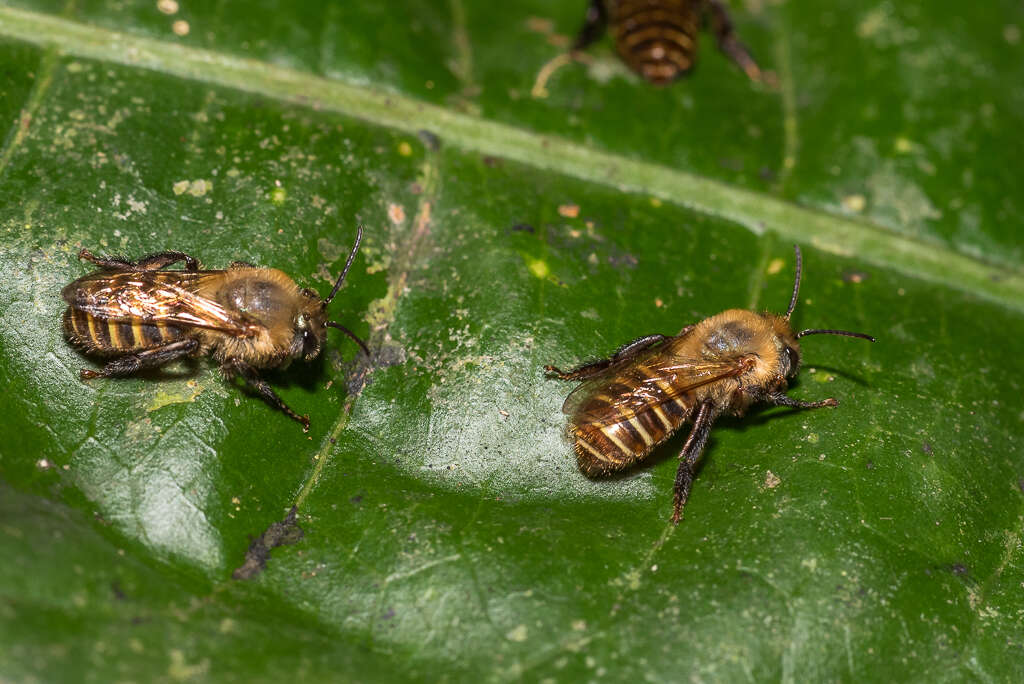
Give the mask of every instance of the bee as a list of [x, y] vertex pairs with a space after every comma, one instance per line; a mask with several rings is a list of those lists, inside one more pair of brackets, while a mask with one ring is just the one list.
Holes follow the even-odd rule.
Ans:
[[645, 457], [687, 422], [693, 424], [683, 446], [674, 485], [673, 523], [678, 523], [691, 490], [695, 472], [714, 422], [721, 415], [743, 416], [750, 407], [757, 403], [803, 409], [838, 406], [834, 397], [807, 403], [785, 395], [789, 380], [796, 377], [801, 364], [800, 339], [809, 335], [828, 334], [860, 338], [875, 342], [875, 338], [862, 333], [830, 329], [808, 329], [795, 333], [788, 322], [797, 302], [803, 257], [796, 246], [796, 278], [786, 315], [732, 309], [687, 326], [677, 336], [648, 335], [621, 347], [611, 358], [584, 364], [566, 373], [551, 365], [543, 367], [559, 380], [584, 381], [566, 399], [561, 410], [569, 416], [569, 433], [580, 469], [591, 478], [622, 470]]
[[[227, 380], [237, 376], [268, 403], [309, 429], [309, 417], [294, 413], [258, 374], [259, 369], [285, 368], [299, 357], [308, 362], [318, 356], [326, 340], [328, 326], [338, 329], [355, 341], [369, 358], [368, 346], [348, 328], [327, 318], [327, 308], [342, 285], [361, 243], [361, 225], [343, 270], [327, 298], [322, 300], [316, 291], [301, 288], [283, 271], [235, 261], [225, 270], [203, 270], [195, 258], [179, 251], [165, 251], [133, 261], [114, 256], [99, 257], [82, 248], [78, 257], [97, 265], [100, 269], [68, 284], [61, 293], [68, 306], [62, 318], [67, 339], [90, 355], [115, 357], [100, 370], [81, 369], [81, 380], [127, 376], [186, 357], [212, 355]], [[184, 270], [172, 270], [167, 267], [183, 261]]]
[[655, 85], [666, 85], [690, 71], [696, 60], [699, 31], [703, 16], [707, 14], [720, 49], [754, 81], [762, 81], [762, 73], [747, 49], [737, 38], [726, 8], [720, 0], [591, 0], [583, 26], [573, 46], [573, 50], [582, 50], [600, 37], [606, 26], [610, 28], [617, 51], [630, 68]]

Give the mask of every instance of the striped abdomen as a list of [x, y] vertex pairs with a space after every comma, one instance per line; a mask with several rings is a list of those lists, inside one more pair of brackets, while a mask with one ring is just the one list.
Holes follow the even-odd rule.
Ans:
[[[622, 377], [609, 384], [604, 392], [592, 396], [582, 403], [569, 423], [580, 469], [589, 475], [599, 475], [625, 468], [650, 453], [654, 447], [668, 439], [689, 417], [696, 402], [691, 391], [659, 403], [652, 402], [640, 408], [629, 409], [615, 406], [615, 398], [636, 386], [641, 378], [650, 381], [643, 368], [635, 367], [626, 371]], [[597, 421], [586, 421], [586, 415], [610, 415], [614, 417]]]
[[693, 65], [697, 52], [697, 44], [700, 21], [700, 0], [618, 0], [610, 4], [610, 25], [618, 52], [629, 66], [654, 84], [667, 84], [689, 70]]
[[63, 320], [65, 332], [71, 341], [92, 352], [111, 355], [135, 352], [153, 348], [182, 339], [183, 335], [181, 328], [163, 323], [148, 323], [137, 320], [132, 321], [103, 319], [70, 306], [65, 312]]

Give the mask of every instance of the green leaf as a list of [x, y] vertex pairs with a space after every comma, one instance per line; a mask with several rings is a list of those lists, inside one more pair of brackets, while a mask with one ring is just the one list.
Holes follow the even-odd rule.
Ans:
[[[781, 84], [777, 91], [752, 84], [705, 40], [696, 72], [670, 88], [655, 89], [628, 73], [605, 40], [549, 77], [546, 98], [531, 95], [538, 73], [580, 25], [585, 2], [320, 4], [15, 1], [0, 7], [0, 114], [8, 126], [0, 155], [0, 380], [0, 679], [18, 681], [551, 679], [1020, 680], [1024, 634], [1021, 612], [1024, 457], [1019, 446], [1024, 340], [1020, 160], [1022, 10], [1018, 3], [915, 6], [752, 2], [733, 10], [740, 35]], [[351, 340], [333, 332], [322, 359], [265, 374], [286, 402], [313, 422], [309, 434], [201, 361], [136, 378], [79, 382], [78, 368], [96, 366], [62, 338], [60, 288], [90, 269], [76, 258], [79, 248], [134, 257], [167, 248], [187, 251], [215, 269], [238, 259], [278, 267], [326, 295], [361, 224], [366, 240], [331, 315], [371, 342], [375, 363], [368, 369]], [[716, 425], [681, 525], [668, 523], [680, 434], [626, 476], [592, 481], [578, 472], [559, 407], [572, 386], [544, 378], [543, 364], [575, 365], [650, 332], [668, 333], [726, 308], [785, 309], [792, 282], [794, 240], [806, 256], [796, 325], [864, 330], [880, 341], [808, 337], [795, 398], [840, 398], [836, 410], [760, 412]], [[247, 582], [230, 579], [256, 538], [272, 549]]]

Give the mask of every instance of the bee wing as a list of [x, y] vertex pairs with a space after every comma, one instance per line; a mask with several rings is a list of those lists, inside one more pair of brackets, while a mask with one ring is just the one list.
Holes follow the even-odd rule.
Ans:
[[136, 320], [153, 323], [161, 322], [180, 326], [205, 328], [245, 337], [254, 336], [263, 328], [261, 324], [239, 313], [227, 309], [216, 301], [197, 293], [207, 279], [219, 277], [218, 272], [204, 272], [188, 273], [152, 271], [154, 272], [98, 273], [80, 278], [63, 290], [63, 297], [69, 305], [102, 319], [127, 321]]
[[682, 357], [667, 352], [660, 347], [635, 358], [617, 363], [579, 386], [568, 396], [563, 405], [563, 412], [574, 417], [574, 422], [601, 425], [616, 423], [638, 415], [700, 387], [745, 372], [749, 355], [745, 354], [711, 360]]

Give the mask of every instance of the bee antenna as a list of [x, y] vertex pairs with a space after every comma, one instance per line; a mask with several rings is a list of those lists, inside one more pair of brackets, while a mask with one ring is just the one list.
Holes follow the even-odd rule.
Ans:
[[801, 251], [798, 245], [794, 245], [796, 261], [796, 270], [794, 286], [790, 302], [784, 318], [788, 321], [796, 305], [800, 286], [802, 269], [802, 256]]
[[799, 338], [807, 335], [820, 334], [829, 334], [866, 339], [872, 342], [876, 342], [876, 339], [869, 335], [861, 333], [842, 330], [826, 329], [808, 329], [797, 333], [796, 337]]
[[355, 243], [349, 255], [346, 263], [342, 272], [329, 295], [324, 301], [325, 306], [329, 304], [333, 299], [342, 285], [349, 270], [360, 245], [362, 236], [362, 225], [357, 226], [357, 234]]
[[332, 321], [326, 321], [325, 325], [331, 327], [338, 329], [348, 336], [360, 346], [367, 357], [370, 357], [370, 352], [366, 344], [360, 338], [347, 328], [339, 323]]

